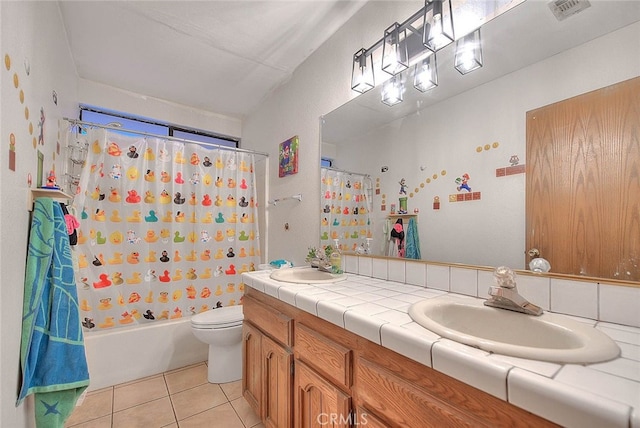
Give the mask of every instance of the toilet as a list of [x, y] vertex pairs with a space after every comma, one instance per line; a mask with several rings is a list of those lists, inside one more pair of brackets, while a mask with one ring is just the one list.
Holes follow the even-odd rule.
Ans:
[[243, 313], [241, 304], [209, 310], [193, 316], [191, 320], [192, 331], [196, 338], [209, 345], [208, 360], [208, 382], [213, 383], [225, 383], [240, 380], [242, 376], [242, 331]]

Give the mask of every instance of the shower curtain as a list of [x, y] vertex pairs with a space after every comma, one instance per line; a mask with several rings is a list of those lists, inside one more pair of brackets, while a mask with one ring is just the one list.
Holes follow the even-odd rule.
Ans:
[[[259, 244], [254, 163], [254, 154], [208, 147], [166, 139], [132, 135], [98, 128], [84, 128], [88, 134], [81, 136], [89, 143], [88, 152], [72, 207], [80, 223], [76, 248], [78, 295], [85, 329], [103, 329], [179, 318], [215, 308], [240, 304], [243, 290], [240, 273], [253, 270], [259, 262]], [[69, 132], [69, 139], [78, 138], [74, 132]]]
[[371, 181], [364, 175], [323, 168], [321, 168], [321, 207], [322, 211], [321, 216], [320, 241], [323, 248], [329, 245], [334, 245], [334, 239], [339, 239], [340, 248], [344, 251], [356, 251], [359, 247], [366, 248], [366, 238], [372, 238], [370, 219], [371, 204], [370, 195], [372, 190]]

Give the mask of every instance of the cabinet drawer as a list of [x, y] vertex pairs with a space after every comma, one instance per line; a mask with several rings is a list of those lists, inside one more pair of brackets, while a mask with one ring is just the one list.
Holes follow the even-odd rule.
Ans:
[[491, 425], [460, 412], [449, 404], [421, 390], [411, 383], [399, 377], [376, 364], [362, 358], [358, 358], [356, 370], [355, 381], [358, 394], [359, 405], [367, 409], [372, 409], [391, 427], [441, 427], [445, 426], [470, 427], [490, 427]]
[[297, 323], [295, 331], [295, 353], [296, 357], [315, 369], [336, 384], [349, 390], [351, 386], [351, 351], [315, 331], [301, 323]]
[[292, 330], [293, 322], [291, 318], [257, 301], [249, 296], [244, 295], [243, 306], [245, 316], [245, 320], [250, 322], [262, 331], [280, 343], [288, 347], [292, 346]]

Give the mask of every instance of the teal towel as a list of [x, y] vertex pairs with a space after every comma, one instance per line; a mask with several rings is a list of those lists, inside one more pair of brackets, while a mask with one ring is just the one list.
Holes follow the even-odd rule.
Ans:
[[405, 253], [405, 258], [412, 259], [421, 259], [420, 246], [417, 224], [416, 220], [410, 217], [406, 232]]
[[29, 240], [24, 290], [21, 354], [22, 383], [17, 405], [28, 395], [35, 394], [35, 418], [37, 427], [61, 428], [75, 407], [76, 401], [89, 384], [89, 379], [69, 239], [62, 208], [50, 198], [38, 198], [35, 202]]

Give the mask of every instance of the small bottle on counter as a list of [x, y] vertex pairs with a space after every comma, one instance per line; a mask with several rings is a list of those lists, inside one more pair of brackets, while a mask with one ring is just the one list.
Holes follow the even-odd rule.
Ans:
[[338, 239], [334, 239], [334, 245], [330, 257], [331, 269], [334, 274], [338, 274], [343, 273], [341, 266], [342, 258], [342, 254], [339, 245]]

